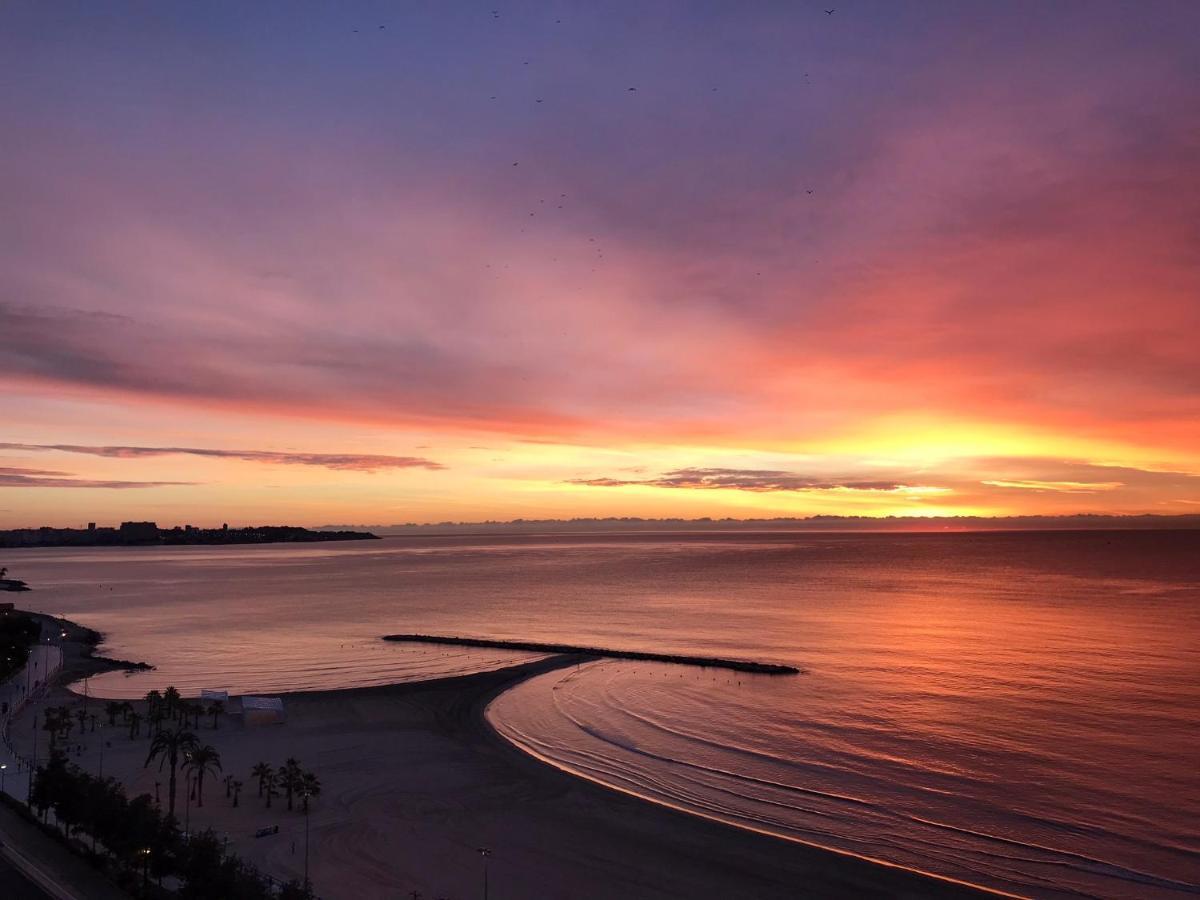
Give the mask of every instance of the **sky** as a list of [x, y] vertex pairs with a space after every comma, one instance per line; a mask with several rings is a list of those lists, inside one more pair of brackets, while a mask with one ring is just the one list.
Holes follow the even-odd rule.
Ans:
[[80, 3], [9, 0], [0, 18], [0, 527], [153, 519], [163, 524], [393, 522], [603, 516], [983, 515], [1200, 512], [1200, 3], [1055, 2], [454, 3]]

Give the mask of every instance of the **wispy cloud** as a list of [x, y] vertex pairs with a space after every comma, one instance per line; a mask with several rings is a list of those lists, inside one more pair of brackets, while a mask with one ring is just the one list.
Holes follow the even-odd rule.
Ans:
[[249, 450], [234, 450], [178, 447], [114, 446], [92, 446], [61, 444], [36, 444], [0, 443], [0, 449], [40, 452], [62, 452], [120, 459], [136, 459], [174, 455], [188, 455], [212, 458], [233, 459], [271, 464], [315, 466], [344, 471], [372, 472], [387, 469], [420, 468], [435, 470], [445, 468], [440, 463], [421, 457], [368, 454], [344, 454]]
[[718, 490], [724, 489], [761, 492], [843, 490], [872, 491], [896, 491], [906, 486], [897, 482], [869, 480], [817, 478], [785, 471], [725, 468], [685, 468], [666, 472], [659, 476], [647, 479], [620, 479], [604, 477], [591, 479], [574, 479], [568, 483], [596, 487], [649, 486], [667, 488]]
[[1033, 480], [1009, 481], [1005, 480], [985, 480], [980, 483], [985, 485], [1005, 488], [1038, 491], [1046, 491], [1064, 493], [1094, 493], [1100, 491], [1109, 491], [1118, 489], [1124, 486], [1123, 482], [1114, 481], [1110, 482], [1039, 481]]
[[153, 488], [159, 487], [189, 485], [195, 482], [149, 481], [95, 480], [79, 478], [72, 474], [60, 471], [10, 467], [0, 467], [0, 488], [12, 487], [21, 488], [85, 488], [118, 489]]

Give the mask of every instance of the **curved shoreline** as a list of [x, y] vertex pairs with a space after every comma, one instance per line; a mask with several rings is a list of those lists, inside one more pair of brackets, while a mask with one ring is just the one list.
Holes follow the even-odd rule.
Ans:
[[[345, 770], [321, 763], [326, 793], [312, 822], [322, 848], [313, 863], [324, 897], [375, 897], [386, 883], [434, 891], [462, 876], [461, 866], [478, 863], [471, 848], [484, 844], [497, 847], [498, 867], [512, 896], [570, 896], [580, 898], [752, 897], [790, 899], [798, 894], [832, 897], [953, 897], [986, 895], [973, 887], [714, 820], [614, 789], [543, 762], [506, 739], [487, 718], [487, 708], [497, 696], [534, 676], [596, 659], [586, 655], [558, 654], [490, 671], [430, 680], [338, 690], [287, 692], [288, 723], [272, 730], [223, 727], [218, 736], [232, 770], [258, 758], [289, 754], [308, 760], [349, 753]], [[296, 864], [283, 843], [251, 842], [236, 847], [266, 870], [285, 873]], [[78, 658], [74, 676], [120, 667], [89, 655], [91, 630], [77, 626], [80, 642], [66, 641]], [[214, 806], [215, 815], [234, 815], [242, 828], [265, 812], [250, 803], [246, 813]], [[134, 744], [126, 778], [133, 786], [146, 777]], [[117, 749], [126, 745], [123, 738], [110, 749], [106, 770], [120, 771]], [[391, 836], [377, 849], [372, 842], [376, 834]], [[462, 857], [447, 863], [447, 846]], [[64, 666], [60, 686], [73, 676]]]
[[863, 863], [895, 870], [985, 895], [1024, 900], [1024, 896], [884, 860], [756, 827], [696, 811], [631, 789], [623, 788], [574, 770], [507, 737], [499, 730], [488, 714], [493, 702], [509, 690], [524, 682], [559, 667], [553, 667], [541, 672], [530, 672], [513, 684], [496, 691], [486, 698], [476, 712], [492, 736], [525, 758], [566, 776], [660, 808], [772, 840], [778, 840]]

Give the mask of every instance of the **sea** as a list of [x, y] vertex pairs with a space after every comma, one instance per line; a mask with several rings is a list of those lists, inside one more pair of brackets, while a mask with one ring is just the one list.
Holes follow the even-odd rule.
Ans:
[[799, 675], [768, 675], [627, 660], [596, 661], [538, 676], [497, 697], [486, 713], [501, 735], [546, 763], [646, 800], [746, 828], [1021, 897], [1173, 898], [1200, 895], [1200, 531], [1063, 531], [979, 533], [727, 533], [393, 537], [370, 542], [261, 546], [9, 550], [0, 562], [35, 588], [19, 605], [68, 617], [105, 633], [104, 654], [155, 664], [153, 672], [101, 675], [78, 687], [94, 696], [129, 698], [173, 683], [186, 694], [205, 688], [254, 693], [363, 686], [478, 671], [533, 657], [529, 653], [382, 642], [385, 633], [409, 632], [553, 642], [787, 663], [801, 668]]

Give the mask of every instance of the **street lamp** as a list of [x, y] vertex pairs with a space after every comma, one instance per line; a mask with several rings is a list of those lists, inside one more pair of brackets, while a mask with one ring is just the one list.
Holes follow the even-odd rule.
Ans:
[[190, 802], [193, 776], [189, 775], [187, 779], [187, 794], [185, 798], [185, 832], [190, 841]]
[[148, 846], [139, 851], [143, 857], [143, 878], [142, 895], [145, 896], [148, 890], [148, 872], [151, 850]]
[[305, 822], [305, 846], [304, 869], [304, 883], [306, 894], [311, 894], [311, 885], [309, 875], [309, 802], [312, 795], [311, 790], [305, 789], [302, 794], [304, 802]]
[[4, 778], [5, 779], [7, 764], [0, 764], [0, 793], [6, 793], [5, 784]]
[[488, 884], [488, 861], [492, 854], [492, 849], [481, 847], [477, 849], [483, 860], [483, 896], [484, 900], [488, 900], [489, 885]]

